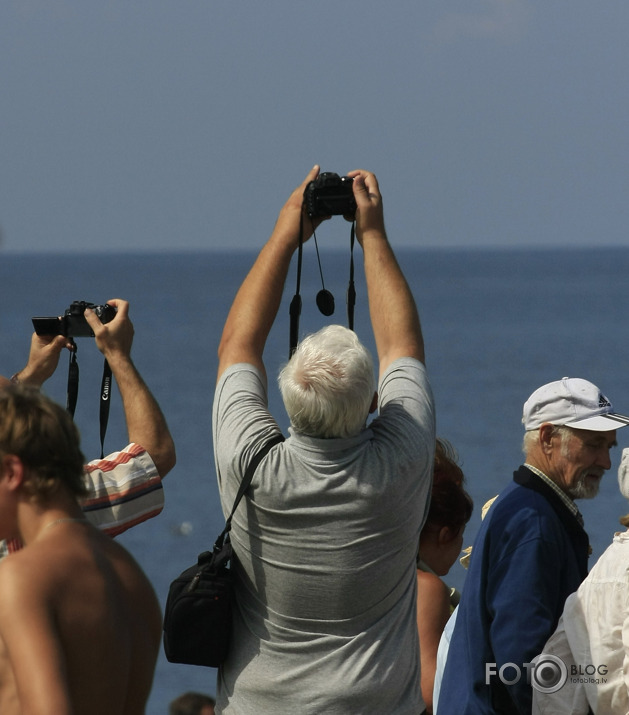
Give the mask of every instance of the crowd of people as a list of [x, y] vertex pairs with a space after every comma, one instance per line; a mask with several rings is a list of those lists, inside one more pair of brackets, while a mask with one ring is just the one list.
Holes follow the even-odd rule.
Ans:
[[[474, 543], [461, 595], [442, 581], [459, 556], [473, 505], [453, 449], [436, 435], [435, 406], [425, 364], [424, 341], [416, 302], [387, 237], [379, 184], [372, 172], [349, 172], [355, 206], [355, 237], [362, 250], [375, 357], [352, 329], [333, 324], [303, 338], [279, 373], [278, 385], [290, 422], [289, 435], [264, 456], [231, 528], [235, 588], [231, 647], [217, 674], [216, 698], [188, 692], [169, 705], [172, 713], [392, 715], [510, 713], [626, 713], [629, 709], [626, 553], [629, 535], [620, 533], [588, 575], [589, 540], [575, 500], [595, 497], [619, 430], [629, 423], [594, 384], [582, 378], [564, 378], [538, 388], [523, 405], [524, 463], [490, 506]], [[110, 537], [160, 513], [164, 502], [161, 481], [175, 465], [175, 448], [164, 415], [131, 359], [133, 329], [126, 300], [111, 299], [116, 315], [106, 325], [88, 308], [85, 317], [120, 389], [130, 443], [111, 455], [86, 463], [71, 416], [39, 391], [71, 344], [65, 336], [33, 336], [27, 365], [10, 379], [0, 377], [0, 538], [4, 539], [0, 567], [0, 713], [144, 713], [161, 640], [161, 611], [153, 587], [131, 555]], [[292, 257], [324, 219], [305, 215], [303, 192], [320, 174], [316, 165], [286, 201], [272, 232], [235, 296], [218, 345], [218, 373], [211, 416], [215, 469], [223, 511], [229, 514], [242, 477], [258, 450], [282, 430], [269, 410], [264, 348], [278, 311]], [[625, 454], [619, 470], [621, 492], [629, 497], [629, 455]], [[568, 677], [590, 667], [602, 677]]]

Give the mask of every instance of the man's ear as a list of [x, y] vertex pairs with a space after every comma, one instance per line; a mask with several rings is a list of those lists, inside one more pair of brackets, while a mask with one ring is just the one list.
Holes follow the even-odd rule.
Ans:
[[23, 463], [20, 458], [15, 455], [7, 454], [2, 457], [0, 461], [0, 479], [5, 480], [5, 485], [10, 489], [17, 489], [23, 484], [25, 475], [25, 468]]
[[539, 443], [544, 453], [548, 454], [553, 449], [553, 440], [556, 435], [556, 427], [550, 423], [543, 423], [539, 429]]
[[376, 412], [378, 405], [378, 394], [379, 393], [375, 392], [374, 393], [370, 407], [369, 412], [369, 414], [372, 414]]

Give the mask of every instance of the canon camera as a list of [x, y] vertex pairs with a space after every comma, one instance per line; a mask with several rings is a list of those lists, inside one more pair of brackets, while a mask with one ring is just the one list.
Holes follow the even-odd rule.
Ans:
[[73, 301], [62, 317], [33, 317], [32, 320], [35, 331], [38, 335], [63, 335], [69, 338], [82, 337], [94, 337], [94, 334], [84, 316], [84, 311], [88, 308], [92, 309], [103, 324], [110, 322], [116, 314], [116, 308], [110, 304], [98, 305], [83, 301]]
[[352, 185], [353, 179], [346, 176], [340, 176], [333, 172], [323, 172], [316, 179], [308, 183], [304, 192], [304, 201], [308, 215], [312, 218], [336, 215], [342, 215], [352, 220], [355, 214], [356, 208]]

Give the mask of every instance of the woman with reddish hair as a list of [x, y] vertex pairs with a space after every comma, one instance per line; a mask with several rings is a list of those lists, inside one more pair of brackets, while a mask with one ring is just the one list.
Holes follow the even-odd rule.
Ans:
[[459, 593], [445, 584], [441, 577], [446, 576], [461, 553], [464, 531], [473, 511], [473, 501], [464, 488], [464, 475], [456, 460], [456, 456], [451, 444], [438, 438], [436, 446], [430, 508], [420, 536], [417, 564], [417, 618], [420, 646], [421, 672], [421, 689], [427, 713], [432, 713], [432, 704], [437, 652], [441, 635], [450, 616], [459, 599]]

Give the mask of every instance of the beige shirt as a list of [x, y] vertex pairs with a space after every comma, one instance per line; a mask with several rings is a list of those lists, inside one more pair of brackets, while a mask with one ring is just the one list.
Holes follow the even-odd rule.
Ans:
[[543, 653], [561, 659], [556, 662], [558, 680], [565, 680], [564, 684], [553, 692], [545, 693], [533, 687], [533, 714], [566, 715], [587, 714], [590, 706], [595, 713], [609, 715], [629, 713], [629, 531], [615, 534], [612, 543], [602, 555], [576, 593], [568, 597], [556, 630], [545, 646]]

